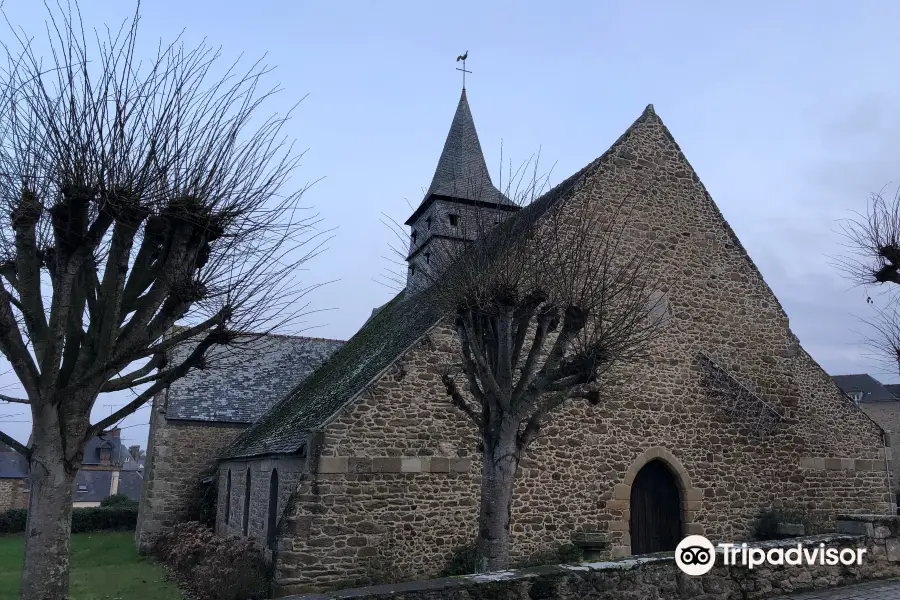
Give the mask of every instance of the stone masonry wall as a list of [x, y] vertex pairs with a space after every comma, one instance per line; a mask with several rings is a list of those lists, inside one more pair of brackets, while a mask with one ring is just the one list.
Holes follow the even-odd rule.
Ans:
[[[587, 177], [564, 206], [568, 219], [578, 219], [583, 202], [589, 210], [610, 211], [626, 200], [632, 208], [621, 250], [625, 256], [652, 251], [652, 267], [670, 304], [672, 319], [667, 331], [652, 344], [651, 359], [623, 370], [604, 389], [606, 399], [596, 407], [574, 402], [557, 413], [520, 465], [512, 514], [512, 553], [514, 560], [568, 542], [578, 532], [596, 532], [608, 537], [610, 558], [630, 555], [630, 485], [642, 465], [661, 459], [675, 474], [681, 489], [683, 534], [703, 533], [714, 540], [744, 540], [759, 510], [777, 504], [805, 510], [826, 528], [834, 512], [892, 513], [880, 428], [843, 396], [833, 382], [800, 347], [779, 304], [660, 121], [652, 113], [628, 133], [595, 173]], [[297, 492], [299, 500], [288, 512], [275, 581], [283, 594], [317, 589], [365, 576], [376, 563], [398, 580], [434, 576], [446, 563], [453, 548], [475, 538], [480, 478], [475, 430], [448, 402], [439, 376], [446, 365], [459, 362], [453, 330], [442, 326], [432, 330], [325, 427], [317, 475]], [[785, 417], [767, 437], [758, 437], [747, 414], [731, 415], [704, 384], [699, 352], [713, 358], [738, 382]]]
[[[221, 535], [244, 536], [243, 518], [246, 494], [248, 469], [250, 474], [250, 505], [248, 525], [248, 535], [259, 542], [262, 547], [266, 545], [268, 529], [268, 516], [270, 485], [273, 470], [277, 470], [278, 482], [277, 522], [281, 521], [281, 516], [290, 499], [292, 493], [297, 489], [307, 461], [299, 457], [281, 457], [276, 459], [263, 459], [248, 461], [231, 461], [221, 463], [218, 472], [218, 498], [216, 526], [216, 532]], [[230, 495], [228, 488], [229, 471], [231, 476]], [[226, 521], [226, 505], [230, 505], [227, 517]]]
[[26, 508], [26, 501], [24, 489], [24, 480], [21, 479], [5, 478], [0, 480], [0, 511], [15, 509]]
[[193, 497], [200, 479], [214, 466], [216, 457], [245, 428], [246, 424], [230, 424], [169, 420], [165, 416], [165, 392], [155, 395], [151, 410], [150, 429], [143, 487], [135, 539], [139, 551], [147, 551], [154, 535], [186, 517], [190, 501]]
[[[890, 402], [880, 402], [860, 403], [859, 407], [888, 433], [890, 448], [894, 457], [900, 450], [900, 400]], [[896, 492], [900, 487], [900, 460], [893, 460], [892, 465], [892, 489]]]
[[801, 544], [810, 551], [822, 545], [826, 549], [865, 549], [862, 564], [849, 566], [817, 564], [758, 566], [751, 570], [741, 565], [723, 565], [723, 553], [718, 553], [715, 564], [706, 575], [691, 577], [676, 567], [673, 556], [654, 556], [610, 562], [555, 566], [393, 585], [386, 585], [331, 594], [312, 594], [290, 597], [285, 600], [380, 600], [389, 598], [393, 600], [480, 600], [486, 598], [509, 600], [612, 600], [662, 598], [674, 600], [757, 600], [794, 592], [823, 589], [898, 576], [900, 572], [900, 525], [896, 517], [885, 519], [873, 517], [868, 521], [840, 521], [852, 534], [837, 534], [751, 544], [767, 552], [787, 550]]

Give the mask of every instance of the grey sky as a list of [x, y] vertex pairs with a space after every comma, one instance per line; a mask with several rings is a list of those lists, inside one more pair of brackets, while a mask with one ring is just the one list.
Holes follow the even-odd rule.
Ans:
[[[288, 130], [307, 152], [297, 183], [324, 177], [307, 195], [328, 226], [338, 228], [328, 250], [309, 265], [308, 282], [340, 279], [312, 295], [313, 308], [333, 310], [310, 317], [308, 334], [345, 339], [358, 329], [373, 307], [383, 303], [394, 293], [376, 281], [387, 263], [391, 233], [381, 222], [383, 213], [402, 223], [429, 184], [459, 96], [460, 81], [454, 58], [469, 50], [468, 96], [492, 175], [497, 184], [502, 140], [504, 155], [518, 162], [540, 148], [544, 167], [554, 165], [550, 183], [561, 181], [607, 149], [648, 103], [652, 102], [789, 314], [800, 341], [829, 373], [868, 372], [891, 381], [860, 342], [861, 317], [869, 316], [865, 291], [851, 286], [833, 269], [827, 256], [840, 252], [835, 220], [864, 207], [868, 193], [900, 182], [900, 123], [895, 108], [900, 98], [900, 41], [896, 34], [900, 4], [893, 2], [762, 1], [753, 3], [681, 2], [331, 2], [154, 0], [143, 3], [142, 35], [148, 54], [160, 38], [168, 42], [183, 29], [186, 41], [222, 45], [226, 57], [267, 57], [285, 90], [269, 106], [282, 111], [307, 94]], [[82, 12], [88, 25], [119, 24], [131, 10], [118, 0], [82, 0]], [[10, 22], [40, 36], [45, 15], [41, 2], [6, 0], [5, 9]], [[125, 421], [127, 438], [145, 445], [147, 408]], [[24, 442], [30, 429], [26, 423], [12, 423], [4, 428]], [[0, 415], [19, 412], [15, 407], [0, 407]]]

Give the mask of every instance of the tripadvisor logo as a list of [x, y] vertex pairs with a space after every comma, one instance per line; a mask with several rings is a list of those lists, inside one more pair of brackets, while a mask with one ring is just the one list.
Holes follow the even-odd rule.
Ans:
[[703, 536], [697, 535], [692, 535], [683, 539], [676, 548], [675, 553], [675, 561], [677, 566], [688, 575], [697, 576], [705, 574], [711, 570], [715, 562], [715, 549], [712, 543], [708, 539]]
[[[746, 544], [721, 543], [717, 545], [723, 555], [723, 565], [728, 566], [743, 566], [750, 569], [763, 565], [782, 565], [797, 566], [801, 565], [844, 566], [861, 565], [867, 548], [826, 548], [824, 543], [809, 547], [799, 542], [795, 546], [771, 548], [750, 547]], [[675, 564], [685, 573], [692, 576], [704, 575], [711, 570], [716, 561], [716, 547], [704, 536], [692, 535], [683, 539], [675, 549]]]

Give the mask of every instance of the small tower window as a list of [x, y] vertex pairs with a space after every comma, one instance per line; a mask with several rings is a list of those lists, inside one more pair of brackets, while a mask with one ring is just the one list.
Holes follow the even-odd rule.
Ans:
[[448, 214], [448, 218], [450, 226], [456, 227], [458, 224], [459, 217], [455, 214]]
[[413, 245], [417, 244], [416, 243], [417, 236], [417, 232], [415, 231], [413, 231], [411, 235], [411, 240]]
[[415, 267], [414, 265], [410, 265], [409, 268], [409, 274], [410, 276], [414, 276], [415, 274]]
[[430, 264], [430, 252], [426, 252], [425, 254], [425, 258], [426, 264]]
[[430, 230], [431, 230], [432, 221], [431, 217], [428, 217], [426, 220], [427, 229]]

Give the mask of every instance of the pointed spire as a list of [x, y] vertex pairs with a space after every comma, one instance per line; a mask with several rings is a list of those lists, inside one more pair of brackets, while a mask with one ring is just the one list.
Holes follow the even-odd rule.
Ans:
[[433, 194], [467, 200], [508, 203], [510, 202], [492, 185], [468, 103], [465, 88], [462, 93], [431, 184], [426, 197]]
[[423, 201], [406, 223], [411, 224], [431, 202], [436, 197], [467, 202], [502, 205], [512, 207], [517, 206], [497, 189], [491, 181], [467, 99], [466, 90], [463, 90], [431, 183]]

